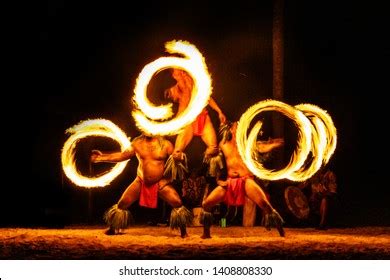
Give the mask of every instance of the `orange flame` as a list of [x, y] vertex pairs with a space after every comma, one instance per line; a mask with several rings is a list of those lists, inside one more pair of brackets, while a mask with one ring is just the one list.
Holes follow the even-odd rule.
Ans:
[[89, 188], [94, 187], [102, 187], [107, 185], [123, 171], [128, 161], [118, 163], [107, 173], [98, 177], [86, 177], [79, 173], [77, 169], [74, 156], [75, 156], [75, 149], [78, 142], [84, 138], [92, 136], [98, 136], [111, 138], [119, 143], [122, 151], [123, 151], [130, 147], [131, 143], [123, 131], [110, 121], [103, 119], [93, 119], [80, 122], [80, 123], [66, 130], [66, 133], [72, 134], [63, 146], [61, 157], [62, 165], [65, 175], [76, 185]]
[[[312, 134], [311, 133], [311, 124], [304, 114], [289, 105], [279, 101], [273, 100], [264, 100], [250, 107], [241, 117], [237, 127], [236, 138], [238, 150], [242, 158], [250, 171], [256, 176], [262, 179], [269, 180], [277, 180], [282, 179], [300, 168], [304, 163], [310, 151]], [[287, 166], [280, 170], [268, 170], [260, 163], [255, 160], [255, 151], [254, 146], [256, 143], [256, 139], [261, 127], [261, 123], [257, 122], [247, 138], [247, 131], [252, 120], [257, 114], [268, 111], [277, 111], [285, 115], [294, 121], [298, 129], [298, 144]]]
[[[178, 53], [184, 55], [184, 57], [161, 57], [150, 63], [145, 66], [137, 78], [133, 99], [138, 108], [132, 112], [136, 124], [139, 129], [144, 132], [155, 135], [174, 135], [179, 133], [182, 128], [193, 122], [207, 104], [212, 91], [211, 78], [206, 65], [205, 60], [202, 55], [195, 46], [185, 41], [169, 41], [165, 46], [168, 53]], [[172, 103], [160, 106], [156, 106], [149, 101], [146, 94], [148, 85], [154, 74], [160, 71], [169, 68], [178, 68], [187, 71], [194, 81], [194, 86], [191, 95], [191, 99], [186, 109], [179, 115], [169, 121], [159, 122], [154, 120], [165, 120], [171, 118], [173, 114], [172, 109]]]
[[[266, 100], [257, 103], [249, 108], [241, 117], [237, 126], [236, 139], [238, 150], [240, 155], [250, 171], [259, 178], [267, 180], [273, 180], [288, 179], [294, 181], [305, 181], [316, 173], [322, 166], [328, 162], [336, 147], [337, 139], [336, 129], [330, 116], [322, 109], [317, 106], [310, 104], [302, 104], [292, 107], [282, 102], [273, 100]], [[255, 160], [256, 151], [255, 146], [258, 134], [261, 128], [262, 123], [257, 121], [247, 137], [247, 132], [251, 122], [256, 115], [266, 111], [276, 111], [283, 114], [292, 120], [298, 129], [297, 146], [289, 162], [286, 167], [280, 170], [268, 170], [260, 163]], [[305, 162], [311, 150], [313, 158], [309, 166], [304, 166]]]
[[316, 115], [311, 113], [311, 111], [305, 110], [306, 106], [299, 105], [294, 107], [300, 110], [311, 120], [312, 142], [311, 144], [312, 160], [311, 164], [305, 167], [302, 167], [298, 170], [285, 177], [288, 179], [294, 181], [304, 181], [308, 179], [312, 176], [321, 168], [323, 161], [327, 140], [326, 133], [326, 129], [324, 124]]
[[335, 126], [331, 117], [326, 111], [319, 107], [315, 105], [311, 104], [301, 104], [296, 106], [298, 109], [309, 113], [312, 115], [314, 115], [322, 121], [325, 126], [326, 130], [326, 146], [324, 150], [323, 161], [324, 164], [328, 163], [336, 148], [337, 144], [337, 131]]

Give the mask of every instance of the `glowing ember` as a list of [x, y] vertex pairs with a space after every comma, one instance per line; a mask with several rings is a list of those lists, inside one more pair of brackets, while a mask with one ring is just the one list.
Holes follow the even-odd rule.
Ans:
[[67, 133], [72, 134], [65, 143], [63, 148], [61, 157], [62, 165], [65, 175], [76, 185], [89, 188], [94, 187], [102, 187], [107, 185], [123, 171], [128, 161], [118, 163], [107, 173], [98, 177], [86, 177], [79, 173], [77, 169], [74, 157], [75, 155], [75, 149], [78, 142], [84, 138], [94, 136], [108, 137], [118, 142], [122, 151], [123, 151], [130, 147], [131, 143], [123, 131], [110, 121], [102, 119], [93, 119], [80, 122], [80, 123], [66, 130]]
[[[145, 66], [137, 78], [133, 99], [138, 108], [132, 112], [136, 124], [139, 129], [144, 132], [155, 135], [174, 135], [179, 133], [182, 128], [193, 122], [207, 104], [212, 91], [211, 78], [208, 72], [205, 60], [202, 55], [195, 46], [185, 41], [171, 41], [166, 43], [165, 47], [167, 52], [181, 54], [185, 57], [161, 57], [150, 63]], [[177, 68], [187, 71], [194, 81], [194, 86], [191, 95], [191, 99], [187, 107], [182, 113], [167, 121], [163, 121], [172, 117], [172, 102], [166, 105], [156, 106], [149, 101], [147, 97], [147, 87], [154, 74], [167, 68]]]

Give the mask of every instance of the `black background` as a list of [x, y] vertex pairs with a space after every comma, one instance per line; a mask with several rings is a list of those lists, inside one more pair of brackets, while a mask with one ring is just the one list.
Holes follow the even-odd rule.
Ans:
[[[132, 160], [123, 173], [109, 186], [91, 191], [93, 206], [92, 218], [87, 215], [89, 191], [72, 185], [62, 174], [60, 159], [61, 148], [66, 139], [65, 130], [82, 120], [99, 117], [109, 119], [122, 128], [130, 138], [138, 135], [131, 117], [130, 100], [137, 76], [145, 64], [165, 54], [164, 42], [175, 39], [186, 40], [196, 45], [205, 57], [213, 80], [213, 95], [230, 120], [237, 119], [251, 104], [272, 96], [272, 1], [241, 1], [231, 4], [212, 4], [204, 2], [140, 2], [138, 7], [130, 1], [125, 2], [101, 3], [56, 0], [40, 5], [31, 24], [24, 22], [25, 28], [33, 35], [21, 43], [20, 61], [16, 66], [18, 75], [14, 90], [23, 92], [16, 95], [17, 109], [6, 119], [14, 120], [18, 110], [24, 120], [9, 122], [20, 126], [13, 134], [22, 144], [10, 137], [8, 152], [17, 147], [15, 153], [11, 153], [5, 175], [11, 181], [1, 187], [2, 216], [0, 224], [7, 226], [59, 225], [101, 221], [102, 212], [115, 202], [134, 176], [137, 160]], [[301, 1], [285, 4], [285, 102], [293, 105], [303, 102], [313, 103], [327, 110], [331, 115], [338, 130], [339, 143], [330, 164], [338, 177], [340, 207], [338, 211], [339, 224], [348, 226], [363, 225], [390, 225], [389, 194], [386, 176], [387, 122], [385, 97], [386, 65], [388, 54], [386, 40], [386, 26], [379, 7], [358, 6], [354, 3], [322, 2]], [[188, 148], [193, 154], [193, 163], [199, 161], [203, 146], [197, 138]], [[93, 141], [86, 141], [82, 147], [81, 156], [97, 144]], [[217, 121], [216, 114], [211, 112], [213, 121]], [[22, 86], [27, 84], [28, 90], [22, 90]]]

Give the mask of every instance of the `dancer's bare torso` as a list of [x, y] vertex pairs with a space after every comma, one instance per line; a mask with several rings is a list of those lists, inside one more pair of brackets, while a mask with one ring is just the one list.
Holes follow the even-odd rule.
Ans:
[[228, 173], [228, 177], [234, 178], [237, 177], [251, 176], [251, 173], [246, 166], [242, 160], [240, 156], [234, 139], [233, 139], [222, 144], [221, 142], [219, 146], [223, 153], [225, 157], [226, 164]]
[[134, 150], [138, 160], [139, 164], [137, 170], [137, 175], [143, 179], [146, 184], [153, 184], [159, 181], [163, 177], [164, 169], [164, 165], [166, 160], [172, 152], [173, 148], [172, 144], [168, 141], [164, 139], [141, 137], [140, 139], [136, 139], [132, 144]]
[[178, 103], [178, 114], [179, 114], [184, 111], [187, 107], [190, 101], [191, 97], [191, 93], [193, 85], [192, 79], [184, 72], [180, 70], [174, 70], [173, 72], [173, 76], [177, 82], [176, 85], [175, 85], [168, 90], [169, 94], [169, 96], [173, 101]]

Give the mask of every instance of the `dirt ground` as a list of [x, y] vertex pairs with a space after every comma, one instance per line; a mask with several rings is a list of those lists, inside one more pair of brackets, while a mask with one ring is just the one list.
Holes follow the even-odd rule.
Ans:
[[310, 228], [286, 228], [286, 238], [280, 238], [276, 230], [268, 231], [261, 227], [246, 228], [242, 227], [212, 228], [212, 239], [202, 240], [200, 236], [203, 228], [197, 227], [188, 228], [189, 238], [181, 239], [178, 231], [173, 231], [166, 227], [133, 227], [126, 230], [121, 235], [111, 236], [104, 235], [104, 227], [70, 227], [62, 229], [0, 228], [0, 259], [165, 259], [390, 259], [390, 227], [370, 227], [331, 229], [320, 231]]

